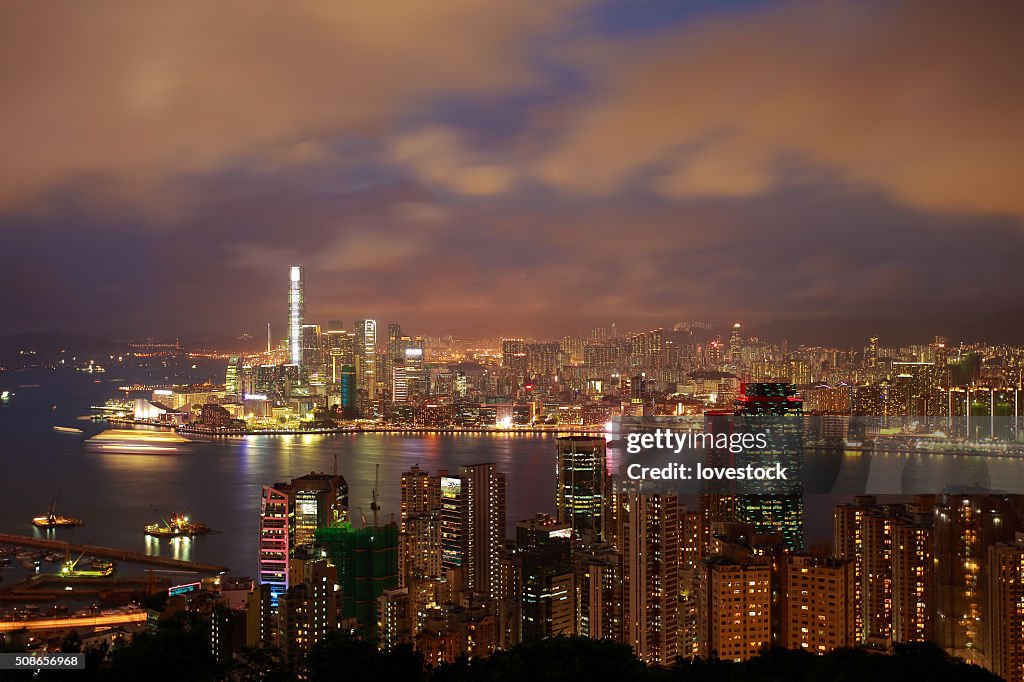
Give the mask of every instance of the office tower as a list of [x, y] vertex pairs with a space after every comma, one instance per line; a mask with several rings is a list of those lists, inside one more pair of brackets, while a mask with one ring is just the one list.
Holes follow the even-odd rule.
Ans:
[[463, 550], [464, 532], [467, 523], [463, 517], [463, 506], [464, 496], [462, 479], [457, 476], [450, 476], [445, 473], [440, 476], [440, 510], [442, 554], [442, 563], [443, 569], [461, 569], [464, 562]]
[[233, 396], [237, 397], [241, 395], [240, 386], [240, 370], [241, 360], [239, 356], [230, 356], [228, 360], [225, 379], [225, 392], [226, 396]]
[[503, 339], [502, 344], [502, 367], [508, 370], [516, 377], [521, 379], [528, 378], [528, 373], [526, 344], [523, 339]]
[[575, 634], [575, 588], [571, 558], [572, 530], [569, 525], [545, 514], [517, 523], [515, 548], [513, 559], [520, 574], [517, 583], [521, 585], [520, 610], [522, 620], [521, 635], [522, 641], [531, 641], [554, 636]]
[[289, 493], [292, 522], [291, 529], [291, 548], [312, 545], [316, 529], [332, 526], [348, 520], [348, 484], [342, 476], [311, 472], [307, 475], [292, 480], [290, 484], [278, 484], [274, 487]]
[[322, 341], [322, 334], [320, 326], [316, 324], [303, 324], [301, 327], [301, 361], [300, 366], [308, 373], [320, 372], [324, 361]]
[[291, 266], [289, 282], [289, 314], [288, 318], [289, 342], [289, 359], [291, 364], [300, 365], [302, 357], [301, 335], [305, 312], [304, 285], [304, 266]]
[[344, 332], [344, 326], [342, 320], [328, 320], [326, 331], [327, 333], [336, 332]]
[[400, 364], [392, 361], [391, 366], [390, 394], [392, 402], [399, 403], [404, 403], [408, 401], [408, 379], [404, 362]]
[[[425, 362], [425, 343], [422, 337], [411, 339], [403, 336], [403, 341], [406, 345], [403, 351], [402, 362], [404, 366], [409, 396], [426, 396], [429, 392], [429, 376], [426, 371]], [[450, 395], [450, 391], [446, 393]]]
[[286, 661], [292, 666], [302, 661], [312, 646], [338, 627], [337, 594], [336, 590], [337, 574], [336, 568], [325, 560], [302, 561], [301, 574], [296, 576], [293, 584], [279, 599], [279, 642]]
[[[402, 334], [400, 325], [396, 323], [389, 323], [387, 329], [387, 338], [385, 351], [382, 366], [383, 375], [388, 382], [393, 382], [394, 368], [397, 363], [404, 359], [403, 354], [404, 347], [401, 344]], [[394, 400], [392, 392], [392, 399]]]
[[578, 436], [559, 437], [556, 442], [556, 505], [558, 512], [558, 520], [571, 526], [575, 538], [590, 534], [593, 541], [604, 540], [604, 511], [606, 487], [608, 480], [606, 472], [606, 440], [602, 437]]
[[783, 647], [802, 650], [817, 654], [824, 654], [839, 648], [857, 646], [854, 561], [849, 560], [796, 555], [788, 558], [782, 566], [782, 606], [780, 642]]
[[923, 642], [932, 640], [931, 606], [933, 587], [933, 541], [931, 528], [915, 523], [908, 519], [895, 525], [892, 545], [893, 599], [893, 621], [892, 636], [894, 642]]
[[986, 645], [990, 670], [1009, 682], [1024, 682], [1024, 534], [1018, 533], [1013, 541], [1000, 542], [989, 547], [987, 559], [989, 594], [987, 608], [990, 625]]
[[781, 533], [789, 549], [796, 551], [803, 547], [803, 501], [802, 478], [803, 438], [802, 401], [797, 394], [796, 387], [787, 383], [745, 383], [736, 401], [737, 428], [749, 433], [767, 433], [769, 442], [765, 449], [748, 448], [735, 456], [736, 466], [768, 466], [777, 463], [786, 468], [788, 477], [785, 481], [738, 481], [735, 487], [737, 493], [735, 505], [736, 520], [751, 524], [757, 533]]
[[384, 591], [397, 588], [399, 581], [398, 554], [398, 527], [395, 523], [379, 526], [366, 526], [356, 529], [346, 522], [335, 526], [316, 530], [316, 544], [323, 549], [327, 557], [337, 568], [338, 575], [337, 582], [341, 589], [342, 619], [353, 619], [364, 638], [373, 639], [377, 638], [377, 601]]
[[623, 631], [625, 642], [631, 646], [636, 656], [649, 665], [672, 665], [679, 652], [679, 626], [678, 615], [680, 588], [681, 539], [680, 506], [676, 492], [642, 492], [638, 486], [631, 486], [621, 497], [619, 543], [623, 564]]
[[290, 525], [289, 520], [289, 497], [287, 492], [265, 485], [262, 489], [260, 516], [259, 583], [270, 587], [270, 599], [272, 607], [277, 607], [279, 597], [288, 589], [288, 570]]
[[740, 323], [735, 323], [730, 334], [729, 347], [729, 361], [734, 365], [739, 363], [742, 358], [742, 347], [743, 343]]
[[279, 596], [288, 589], [290, 560], [298, 547], [307, 547], [315, 541], [315, 531], [347, 520], [348, 487], [343, 476], [311, 473], [287, 483], [277, 483], [272, 486], [264, 485], [262, 489], [260, 516], [259, 583], [270, 586], [272, 606], [277, 606]]
[[342, 366], [340, 381], [340, 392], [342, 413], [344, 418], [351, 419], [358, 417], [357, 384], [356, 370], [354, 365], [347, 364]]
[[368, 319], [354, 322], [355, 342], [355, 354], [358, 388], [365, 391], [367, 396], [371, 400], [377, 396], [377, 388], [376, 383], [377, 379], [376, 366], [377, 359], [376, 348], [377, 341], [376, 336], [376, 320]]
[[415, 465], [401, 474], [400, 485], [400, 531], [406, 531], [406, 520], [411, 516], [439, 511], [441, 503], [441, 475], [433, 476], [425, 470], [420, 469], [419, 465]]
[[755, 657], [771, 645], [772, 629], [771, 596], [772, 589], [771, 566], [765, 563], [749, 561], [735, 561], [722, 556], [713, 556], [703, 561], [698, 568], [698, 654], [702, 659], [715, 658], [728, 661], [743, 661]]

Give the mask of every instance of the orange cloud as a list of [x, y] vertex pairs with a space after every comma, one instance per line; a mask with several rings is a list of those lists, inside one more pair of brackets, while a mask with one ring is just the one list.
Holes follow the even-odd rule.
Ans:
[[1024, 214], [1024, 192], [1019, 191], [1024, 144], [1019, 122], [1024, 119], [1024, 90], [1019, 85], [1024, 49], [1017, 32], [1024, 23], [1024, 4], [1012, 1], [975, 3], [941, 0], [927, 3], [793, 2], [767, 10], [717, 17], [665, 32], [659, 39], [616, 49], [600, 44], [575, 52], [580, 65], [595, 74], [599, 89], [557, 116], [566, 132], [549, 153], [534, 162], [534, 172], [551, 185], [584, 195], [611, 193], [639, 175], [652, 178], [652, 188], [668, 196], [715, 195], [738, 196], [761, 194], [799, 172], [837, 177], [849, 184], [880, 188], [903, 202], [926, 209]]
[[[0, 18], [0, 150], [0, 209], [23, 205], [49, 191], [84, 182], [101, 185], [110, 196], [127, 202], [158, 200], [167, 179], [217, 171], [235, 164], [295, 164], [323, 158], [316, 140], [333, 135], [380, 133], [430, 98], [442, 94], [484, 94], [533, 85], [542, 76], [522, 55], [524, 39], [542, 35], [574, 7], [575, 1], [532, 3], [468, 0], [370, 2], [238, 0], [214, 2], [170, 0], [143, 3], [69, 1], [8, 5]], [[484, 189], [495, 184], [494, 177], [482, 178]]]

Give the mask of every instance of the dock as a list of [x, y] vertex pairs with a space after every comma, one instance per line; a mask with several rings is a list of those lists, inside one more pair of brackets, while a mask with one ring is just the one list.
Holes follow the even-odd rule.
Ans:
[[79, 544], [12, 534], [0, 533], [0, 544], [46, 549], [64, 553], [86, 553], [93, 556], [117, 560], [199, 573], [221, 574], [227, 571], [228, 567], [149, 555], [140, 552], [92, 545]]

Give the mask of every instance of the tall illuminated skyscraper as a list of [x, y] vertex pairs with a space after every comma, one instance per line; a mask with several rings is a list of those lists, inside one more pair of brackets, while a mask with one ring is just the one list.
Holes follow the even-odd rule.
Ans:
[[355, 321], [354, 328], [356, 339], [355, 351], [358, 379], [358, 387], [365, 390], [368, 398], [373, 400], [377, 395], [376, 356], [377, 334], [377, 320], [369, 319]]
[[634, 654], [648, 665], [672, 665], [679, 653], [679, 587], [681, 560], [681, 541], [680, 506], [678, 496], [674, 491], [645, 492], [636, 486], [623, 491], [620, 500], [618, 543], [622, 558], [623, 600], [622, 619], [624, 640], [633, 648]]
[[743, 342], [741, 327], [740, 323], [735, 323], [730, 335], [729, 348], [729, 360], [734, 364], [738, 363], [741, 359]]
[[305, 313], [304, 294], [304, 266], [291, 266], [289, 282], [289, 317], [288, 321], [289, 337], [289, 358], [291, 363], [297, 365], [301, 364], [302, 348], [301, 344], [302, 336], [302, 327]]
[[752, 448], [735, 456], [736, 466], [748, 464], [764, 465], [778, 462], [787, 469], [789, 481], [764, 482], [737, 481], [736, 513], [737, 521], [752, 524], [756, 533], [781, 533], [789, 549], [796, 551], [803, 547], [803, 505], [802, 482], [803, 436], [802, 400], [792, 383], [745, 383], [735, 402], [739, 428], [750, 433], [770, 433], [767, 448]]
[[499, 557], [505, 541], [506, 506], [505, 501], [505, 474], [495, 471], [494, 463], [487, 463], [460, 467], [458, 477], [444, 475], [440, 478], [442, 550], [442, 560], [444, 568], [463, 568], [467, 589], [495, 598], [498, 592]]
[[592, 541], [604, 539], [604, 508], [606, 488], [606, 440], [602, 437], [568, 436], [557, 439], [556, 477], [557, 481], [556, 500], [559, 521], [569, 524], [577, 538], [587, 531], [593, 533]]

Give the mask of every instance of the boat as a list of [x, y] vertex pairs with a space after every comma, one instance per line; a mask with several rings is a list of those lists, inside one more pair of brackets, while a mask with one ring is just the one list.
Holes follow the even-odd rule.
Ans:
[[146, 525], [144, 531], [146, 535], [157, 537], [190, 537], [210, 532], [210, 528], [204, 524], [190, 519], [186, 514], [172, 513], [168, 522], [161, 517], [160, 523]]
[[69, 554], [67, 559], [62, 565], [60, 573], [62, 577], [105, 577], [111, 575], [115, 569], [114, 563], [109, 561], [96, 560], [92, 561], [89, 568], [79, 568], [79, 563], [84, 555], [84, 551], [78, 558], [71, 560]]
[[84, 433], [80, 428], [69, 427], [54, 425], [53, 430], [60, 433], [68, 433], [79, 434]]
[[37, 528], [46, 529], [50, 529], [62, 527], [75, 527], [84, 525], [84, 521], [76, 518], [63, 516], [55, 514], [55, 507], [59, 494], [51, 504], [46, 515], [33, 518], [32, 522]]

